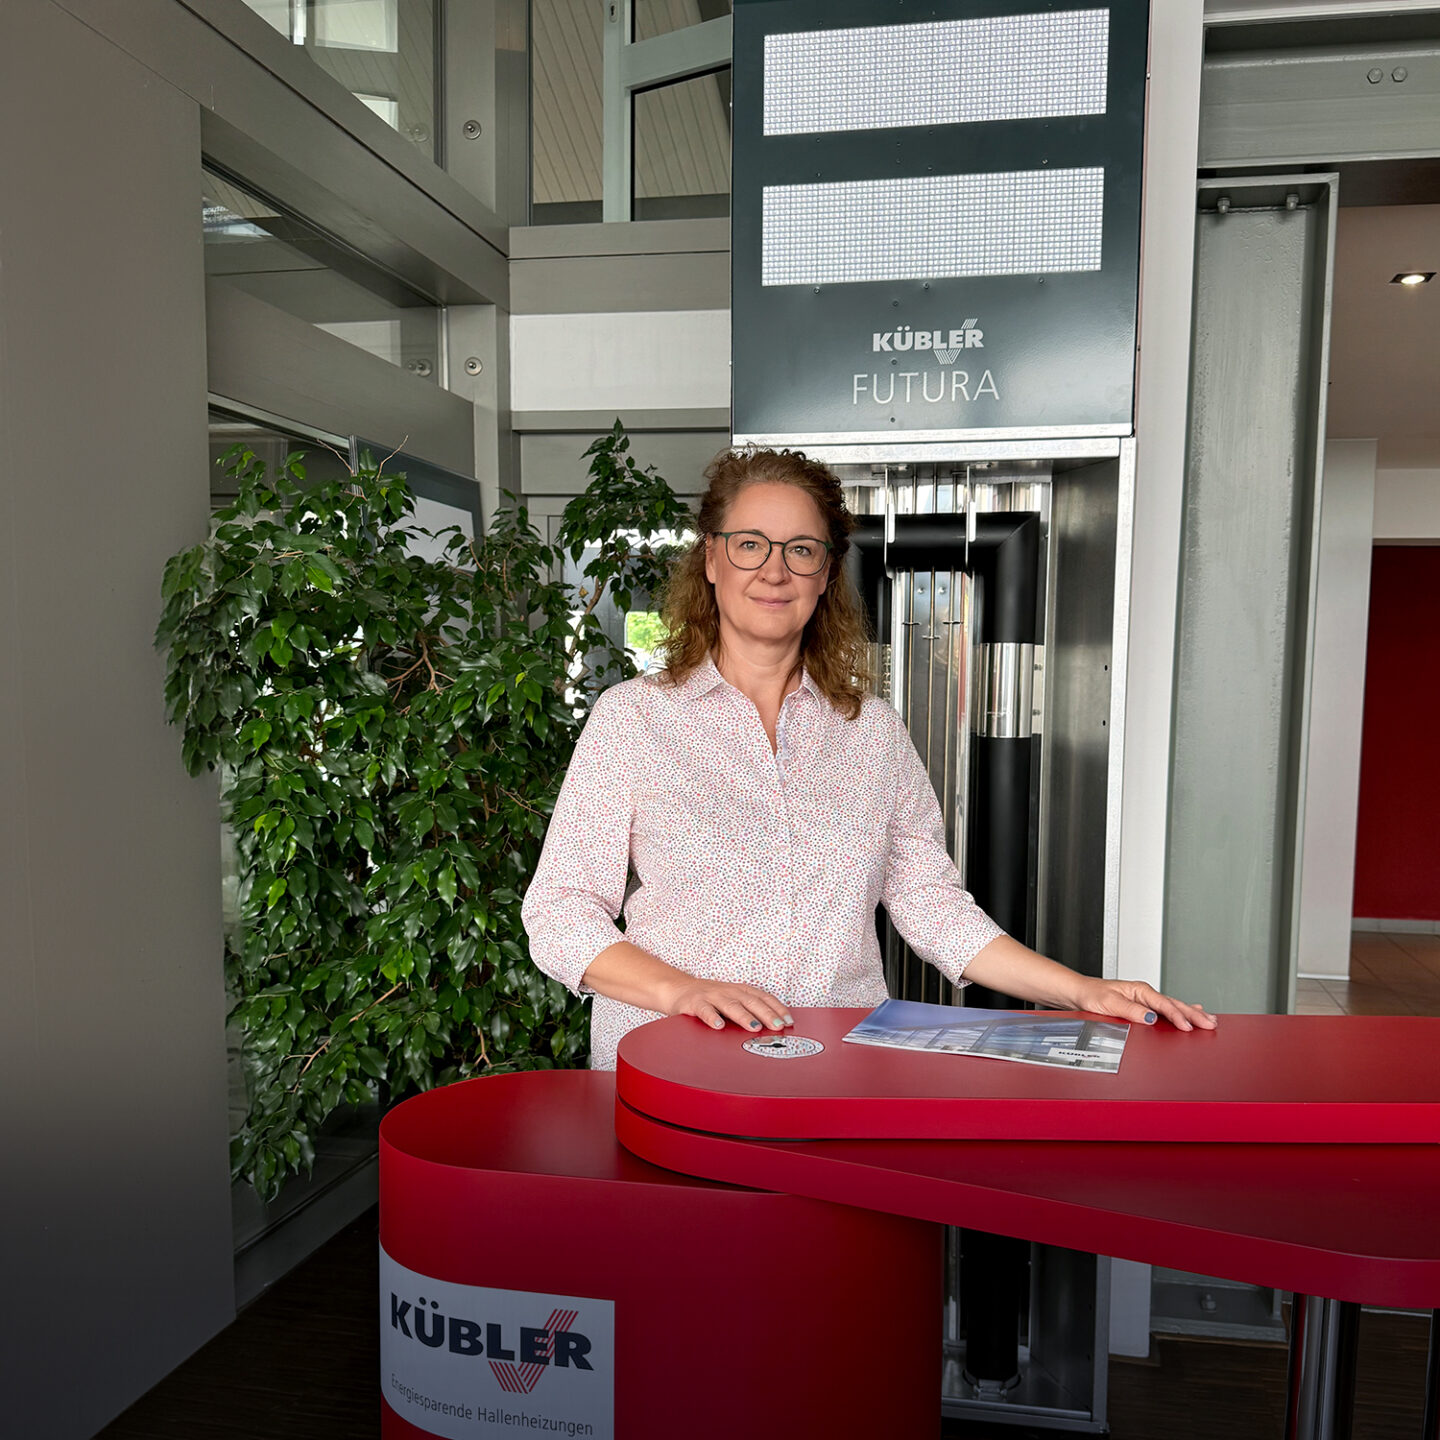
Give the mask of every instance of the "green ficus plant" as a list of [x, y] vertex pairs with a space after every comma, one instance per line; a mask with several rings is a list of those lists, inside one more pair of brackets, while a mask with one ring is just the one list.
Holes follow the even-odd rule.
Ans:
[[[217, 514], [210, 538], [167, 562], [157, 643], [167, 657], [166, 699], [190, 773], [220, 769], [222, 813], [233, 830], [239, 865], [239, 924], [226, 949], [231, 1016], [242, 1030], [249, 1113], [232, 1146], [232, 1172], [272, 1199], [288, 1176], [311, 1166], [317, 1130], [334, 1109], [486, 1072], [583, 1064], [589, 1043], [586, 1007], [530, 964], [519, 909], [575, 739], [598, 688], [635, 672], [627, 654], [601, 631], [595, 608], [608, 593], [622, 612], [663, 583], [668, 539], [688, 527], [689, 516], [663, 478], [636, 465], [620, 422], [589, 449], [591, 484], [565, 509], [556, 546], [546, 544], [512, 495], [480, 542], [447, 530], [442, 560], [412, 554], [413, 502], [404, 480], [367, 457], [349, 478], [307, 488], [302, 455], [292, 453], [276, 475], [240, 446], [223, 458], [238, 483], [238, 499]], [[582, 564], [576, 586], [561, 579], [564, 553]]]

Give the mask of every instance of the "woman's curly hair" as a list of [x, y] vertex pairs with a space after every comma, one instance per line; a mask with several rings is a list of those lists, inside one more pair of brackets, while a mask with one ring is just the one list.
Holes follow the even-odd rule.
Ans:
[[705, 574], [706, 538], [725, 529], [725, 518], [740, 490], [755, 483], [791, 484], [811, 495], [825, 523], [831, 549], [827, 584], [802, 635], [800, 657], [813, 682], [843, 716], [854, 720], [870, 687], [869, 641], [858, 597], [844, 564], [855, 522], [845, 504], [839, 480], [829, 468], [798, 451], [747, 447], [720, 452], [704, 471], [708, 486], [697, 507], [697, 538], [674, 563], [664, 597], [663, 618], [668, 634], [661, 648], [667, 682], [678, 685], [717, 651], [720, 640], [719, 614], [712, 585]]

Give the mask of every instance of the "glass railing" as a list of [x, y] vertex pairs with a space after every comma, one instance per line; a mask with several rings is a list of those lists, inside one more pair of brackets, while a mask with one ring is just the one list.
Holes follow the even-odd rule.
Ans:
[[291, 42], [304, 48], [315, 62], [430, 159], [436, 160], [437, 0], [243, 0], [251, 8]]
[[439, 379], [440, 313], [433, 303], [307, 223], [226, 177], [205, 169], [203, 196], [206, 277], [236, 288], [384, 360], [427, 379]]

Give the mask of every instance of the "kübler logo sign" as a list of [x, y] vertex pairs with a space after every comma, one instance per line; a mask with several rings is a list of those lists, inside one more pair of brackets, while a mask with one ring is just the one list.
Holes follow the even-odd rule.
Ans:
[[978, 318], [972, 317], [964, 321], [961, 327], [947, 330], [918, 330], [906, 325], [889, 332], [875, 332], [872, 336], [872, 352], [931, 351], [942, 366], [953, 364], [963, 350], [984, 348], [984, 332], [977, 328]]
[[452, 1440], [511, 1440], [517, 1429], [592, 1440], [614, 1440], [614, 1302], [610, 1300], [469, 1285], [410, 1270], [381, 1248], [380, 1257], [379, 1319], [383, 1394], [389, 1407], [426, 1434]]
[[511, 1393], [531, 1393], [550, 1365], [587, 1371], [594, 1370], [588, 1356], [593, 1344], [588, 1336], [571, 1329], [578, 1317], [578, 1309], [554, 1309], [542, 1327], [517, 1326], [508, 1336], [504, 1324], [442, 1313], [438, 1301], [420, 1296], [414, 1304], [390, 1292], [391, 1328], [435, 1350], [445, 1346], [451, 1354], [469, 1357], [485, 1357], [501, 1388]]
[[959, 407], [987, 398], [1000, 400], [1000, 391], [990, 368], [952, 369], [963, 353], [985, 349], [984, 333], [976, 317], [970, 317], [961, 326], [944, 329], [918, 329], [905, 325], [891, 331], [871, 333], [871, 353], [905, 354], [916, 359], [933, 357], [937, 365], [914, 371], [897, 369], [901, 362], [892, 357], [889, 369], [868, 373], [855, 373], [852, 377], [852, 406], [859, 406], [864, 398], [880, 406], [908, 405], [914, 402]]

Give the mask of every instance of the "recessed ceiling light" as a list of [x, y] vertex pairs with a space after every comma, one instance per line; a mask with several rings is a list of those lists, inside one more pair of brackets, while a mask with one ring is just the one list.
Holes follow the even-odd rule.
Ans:
[[1398, 272], [1389, 283], [1410, 287], [1422, 285], [1432, 280], [1437, 272]]

